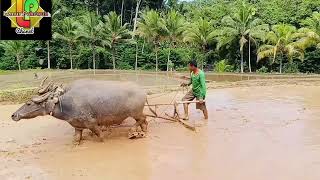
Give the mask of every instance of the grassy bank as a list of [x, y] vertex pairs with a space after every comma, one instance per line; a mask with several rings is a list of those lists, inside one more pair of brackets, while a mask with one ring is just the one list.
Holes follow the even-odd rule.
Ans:
[[27, 101], [35, 94], [34, 91], [36, 89], [32, 88], [22, 88], [24, 89], [6, 90], [0, 91], [0, 103], [6, 103], [4, 104], [11, 103], [22, 103]]

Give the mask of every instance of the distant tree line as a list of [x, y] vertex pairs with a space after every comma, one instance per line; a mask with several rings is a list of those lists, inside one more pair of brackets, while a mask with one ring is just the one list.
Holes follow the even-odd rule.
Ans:
[[36, 68], [67, 69], [120, 69], [168, 71], [173, 70], [184, 70], [189, 60], [196, 58], [201, 68], [217, 72], [242, 72], [320, 73], [320, 0], [293, 0], [289, 1], [279, 0], [198, 0], [182, 2], [175, 0], [88, 0], [84, 1], [76, 0], [53, 0], [53, 10], [52, 14], [53, 26], [53, 39], [49, 41], [4, 41], [0, 43], [0, 69], [9, 70]]

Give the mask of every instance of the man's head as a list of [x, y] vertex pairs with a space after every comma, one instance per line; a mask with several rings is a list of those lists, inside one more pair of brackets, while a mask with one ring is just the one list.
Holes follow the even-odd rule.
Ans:
[[198, 68], [197, 61], [195, 60], [191, 60], [189, 63], [189, 69], [190, 71], [194, 71]]

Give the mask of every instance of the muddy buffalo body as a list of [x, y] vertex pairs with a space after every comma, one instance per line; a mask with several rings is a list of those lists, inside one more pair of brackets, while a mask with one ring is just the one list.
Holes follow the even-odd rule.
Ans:
[[56, 118], [66, 121], [75, 128], [74, 143], [80, 143], [82, 136], [82, 132], [84, 129], [88, 129], [98, 136], [101, 141], [103, 140], [101, 127], [121, 124], [126, 118], [131, 117], [135, 119], [136, 121], [135, 125], [129, 130], [129, 137], [144, 136], [144, 134], [147, 130], [147, 124], [146, 117], [143, 112], [144, 107], [146, 100], [146, 95], [145, 91], [133, 83], [125, 82], [102, 81], [90, 80], [77, 80], [67, 87], [65, 87], [54, 85], [51, 81], [48, 85], [44, 86], [42, 81], [38, 96], [34, 97], [14, 113], [13, 112], [12, 118], [14, 121], [18, 121], [22, 119], [29, 119], [45, 115], [51, 115]]

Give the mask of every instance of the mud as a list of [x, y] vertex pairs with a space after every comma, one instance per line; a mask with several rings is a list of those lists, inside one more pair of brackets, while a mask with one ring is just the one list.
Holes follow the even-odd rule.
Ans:
[[[143, 139], [130, 140], [126, 138], [127, 132], [133, 121], [129, 119], [121, 127], [113, 128], [105, 134], [105, 143], [100, 143], [89, 131], [85, 132], [84, 141], [80, 146], [73, 146], [72, 141], [73, 129], [66, 123], [47, 116], [15, 123], [9, 119], [11, 115], [20, 105], [10, 105], [0, 106], [0, 170], [0, 179], [57, 179], [61, 180], [80, 179], [155, 180], [172, 179], [195, 180], [193, 179], [210, 180], [214, 179], [223, 180], [237, 180], [241, 179], [264, 180], [320, 180], [320, 117], [320, 86], [280, 85], [278, 86], [252, 87], [243, 87], [228, 89], [217, 89], [208, 91], [207, 103], [210, 117], [208, 121], [202, 120], [202, 114], [192, 106], [190, 120], [197, 125], [197, 131], [193, 132], [185, 128], [181, 124], [149, 119], [149, 130], [148, 137]], [[180, 99], [184, 93], [173, 93], [163, 96], [155, 95], [150, 99], [150, 103], [169, 103], [173, 97]], [[169, 113], [173, 110], [169, 107], [164, 109], [159, 109], [159, 113], [165, 110]]]

